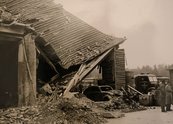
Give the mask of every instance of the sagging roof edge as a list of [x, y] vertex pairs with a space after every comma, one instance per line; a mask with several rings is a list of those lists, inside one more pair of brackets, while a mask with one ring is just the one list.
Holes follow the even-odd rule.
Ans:
[[[61, 66], [63, 69], [67, 69], [72, 66], [76, 66], [74, 65], [72, 65], [68, 67], [66, 67], [62, 64], [60, 59], [57, 54], [54, 54], [54, 61], [49, 55], [47, 52], [48, 51], [41, 48], [45, 46], [43, 45], [46, 44], [45, 39], [41, 37], [38, 37], [36, 44], [37, 48], [42, 51], [39, 51], [46, 56], [46, 58], [51, 62], [51, 66], [52, 64], [55, 71], [56, 69], [56, 73], [58, 70], [56, 68], [57, 66]], [[115, 49], [118, 49], [120, 44], [124, 43], [126, 40], [126, 38], [122, 38], [122, 41], [116, 42], [118, 43], [110, 47], [103, 52], [99, 54], [96, 56], [94, 56], [87, 60], [76, 64], [76, 65], [80, 65], [84, 63], [88, 63], [87, 62], [92, 60], [100, 56], [109, 50], [113, 48], [118, 47]], [[49, 53], [50, 51], [54, 52], [54, 50], [52, 46], [50, 44], [49, 47], [49, 51], [50, 49]]]
[[[36, 34], [36, 33], [34, 29], [30, 27], [30, 25], [23, 24], [21, 23], [14, 22], [10, 24], [8, 24], [0, 23], [0, 32], [2, 33], [15, 35], [20, 36], [24, 36], [27, 30], [28, 31]], [[108, 49], [112, 49], [111, 48], [121, 44], [127, 39], [124, 38], [123, 40], [119, 42], [114, 46], [113, 46], [110, 48]], [[95, 58], [100, 55], [104, 53], [104, 52], [94, 57], [89, 59], [90, 60], [84, 61], [86, 62]], [[59, 58], [58, 62], [62, 67], [61, 61], [60, 63], [60, 59]], [[55, 66], [52, 66], [56, 72], [58, 71], [55, 69]], [[47, 57], [49, 60], [50, 62], [50, 59], [48, 55]], [[42, 53], [44, 54], [43, 50]], [[53, 65], [52, 62], [51, 65]], [[107, 51], [106, 49], [105, 51]], [[82, 64], [81, 62], [80, 64]]]
[[[15, 15], [20, 15], [16, 17], [18, 17], [18, 21], [26, 23], [31, 23], [38, 33], [43, 37], [45, 41], [41, 43], [46, 46], [41, 48], [46, 54], [50, 59], [54, 65], [59, 64], [64, 68], [67, 69], [73, 65], [77, 65], [94, 58], [102, 53], [106, 50], [123, 40], [122, 38], [118, 38], [107, 35], [93, 27], [64, 9], [61, 4], [56, 4], [50, 0], [49, 2], [42, 0], [36, 0], [38, 1], [30, 0], [21, 1], [19, 0], [14, 0], [16, 1], [11, 0], [9, 1], [7, 0], [6, 5], [10, 12]], [[50, 49], [52, 46], [52, 50]]]
[[[45, 52], [47, 57], [51, 60], [54, 65], [59, 64], [64, 68], [67, 69], [72, 66], [75, 65], [88, 61], [100, 55], [110, 48], [117, 46], [124, 40], [123, 38], [119, 38], [111, 37], [101, 32], [77, 17], [63, 9], [63, 7], [56, 4], [56, 5], [51, 2], [51, 0], [47, 2], [40, 0], [36, 1], [32, 0], [32, 1], [27, 0], [25, 1], [16, 0], [16, 2], [11, 0], [11, 3], [6, 2], [7, 7], [9, 7], [11, 13], [12, 11], [14, 15], [15, 11], [19, 12], [15, 14], [18, 14], [22, 12], [23, 16], [19, 16], [19, 18], [25, 16], [23, 17], [27, 17], [23, 20], [22, 18], [17, 20], [23, 21], [21, 20], [25, 21], [24, 22], [31, 19], [35, 19], [35, 17], [39, 16], [40, 18], [43, 17], [38, 15], [42, 14], [45, 15], [44, 18], [46, 16], [44, 12], [41, 11], [47, 10], [50, 11], [50, 15], [53, 10], [52, 16], [48, 18], [52, 18], [53, 22], [51, 21], [47, 21], [49, 22], [64, 28], [64, 26], [70, 26], [69, 28], [75, 29], [74, 32], [76, 33], [72, 33], [73, 31], [72, 29], [71, 32], [65, 32], [68, 30], [63, 30], [63, 34], [64, 33], [69, 35], [60, 34], [53, 39], [57, 38], [54, 41], [54, 45], [52, 44], [46, 48], [49, 48], [47, 49], [42, 47], [41, 49]], [[87, 46], [91, 47], [95, 45], [98, 42], [100, 46], [101, 44], [100, 49], [92, 49], [91, 54], [89, 57], [85, 55], [83, 60], [81, 60], [82, 56], [78, 55], [78, 51], [80, 54], [81, 52], [85, 54], [88, 53], [86, 49]], [[47, 28], [45, 29], [50, 28], [49, 23], [45, 22], [42, 20], [43, 22], [38, 22], [38, 24], [33, 25], [36, 30], [37, 28], [37, 33], [41, 33], [42, 35], [42, 30], [39, 29], [41, 25], [41, 29], [46, 27]], [[45, 43], [49, 41], [47, 41], [50, 37], [54, 37], [52, 32], [55, 32], [55, 35], [61, 29], [57, 28], [51, 31], [50, 35], [48, 32], [49, 37], [44, 36]], [[31, 6], [30, 5], [31, 3], [38, 8], [38, 6], [43, 9], [34, 10], [36, 14], [34, 14], [26, 10], [33, 10]], [[78, 37], [76, 30], [80, 31], [81, 29], [83, 32], [82, 37]], [[68, 51], [69, 47], [74, 47], [72, 50], [76, 49], [74, 55], [73, 52], [69, 53]], [[81, 47], [83, 43], [80, 42], [85, 39], [84, 43], [86, 44], [84, 49]], [[70, 19], [70, 23], [64, 25], [65, 22], [66, 24], [69, 18]], [[76, 39], [76, 37], [80, 38], [84, 38], [80, 40]], [[65, 38], [60, 36], [64, 36], [69, 38], [66, 39]], [[21, 4], [16, 4], [17, 1]], [[60, 46], [62, 49], [61, 51], [59, 48]], [[22, 6], [26, 6], [23, 9]], [[80, 48], [82, 49], [80, 50], [76, 50]], [[54, 22], [57, 22], [58, 19], [58, 24]], [[56, 10], [56, 16], [54, 12], [55, 12]], [[72, 41], [68, 39], [72, 39], [73, 42]], [[67, 47], [62, 47], [63, 45]], [[43, 45], [45, 44], [42, 41]], [[24, 12], [21, 10], [25, 10]], [[53, 26], [52, 28], [57, 26]], [[95, 52], [93, 55], [93, 51]], [[51, 17], [54, 16], [54, 18]], [[44, 25], [46, 23], [45, 27]], [[12, 4], [15, 3], [14, 5]], [[52, 38], [51, 41], [52, 43]]]

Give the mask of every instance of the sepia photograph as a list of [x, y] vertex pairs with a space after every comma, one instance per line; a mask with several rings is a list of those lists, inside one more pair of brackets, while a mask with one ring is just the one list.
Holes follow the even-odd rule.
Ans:
[[0, 0], [0, 124], [169, 124], [173, 123], [173, 54], [172, 56], [173, 48], [172, 36], [173, 28], [173, 0]]

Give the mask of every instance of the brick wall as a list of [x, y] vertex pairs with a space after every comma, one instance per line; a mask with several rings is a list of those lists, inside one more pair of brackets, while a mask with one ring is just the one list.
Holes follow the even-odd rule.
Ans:
[[116, 89], [120, 89], [120, 88], [125, 86], [125, 53], [124, 49], [117, 49], [119, 50], [115, 50], [115, 85]]

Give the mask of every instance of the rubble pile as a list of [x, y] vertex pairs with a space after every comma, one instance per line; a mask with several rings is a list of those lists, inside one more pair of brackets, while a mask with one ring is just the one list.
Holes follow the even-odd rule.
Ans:
[[[120, 110], [122, 112], [131, 112], [144, 110], [148, 109], [145, 107], [140, 105], [138, 99], [137, 101], [137, 96], [139, 95], [123, 90], [121, 91], [123, 95], [116, 96], [112, 98], [109, 102], [94, 102], [85, 97], [84, 95], [79, 93], [80, 94], [75, 94], [76, 99], [78, 99], [78, 104], [80, 103], [84, 106], [93, 110], [96, 108], [99, 109], [103, 109], [107, 111], [115, 111]], [[63, 90], [62, 86], [65, 86], [70, 79], [71, 79], [74, 74], [71, 74], [66, 77], [65, 77], [60, 81], [58, 81], [56, 85], [56, 90], [54, 91], [58, 93], [55, 94], [60, 94], [64, 91]], [[57, 97], [57, 95], [54, 96], [52, 93], [52, 97]], [[114, 117], [114, 118], [118, 118], [120, 115], [116, 116], [118, 117]], [[54, 99], [58, 99], [56, 98], [51, 98]], [[101, 115], [102, 117], [102, 114]]]
[[121, 110], [123, 112], [132, 112], [137, 111], [146, 110], [147, 108], [139, 104], [139, 102], [134, 100], [131, 98], [130, 99], [128, 95], [128, 98], [126, 95], [122, 95], [124, 96], [115, 97], [108, 102], [104, 102], [98, 103], [98, 107], [99, 106], [103, 108], [106, 110], [110, 111]]
[[[30, 123], [45, 124], [49, 123], [60, 124], [69, 124], [67, 123], [74, 124], [99, 124], [104, 123], [106, 122], [105, 118], [120, 118], [125, 116], [121, 112], [131, 112], [134, 111], [145, 110], [146, 108], [139, 105], [139, 103], [134, 100], [131, 96], [125, 93], [122, 94], [124, 95], [114, 97], [114, 98], [109, 101], [105, 102], [94, 102], [85, 97], [84, 95], [80, 93], [76, 94], [71, 98], [70, 99], [64, 98], [59, 96], [63, 92], [63, 88], [61, 91], [59, 86], [63, 86], [71, 79], [71, 75], [62, 80], [57, 83], [56, 87], [53, 91], [51, 95], [39, 94], [38, 97], [36, 106], [4, 109], [0, 110], [0, 124], [13, 123]], [[110, 112], [114, 112], [116, 111], [122, 111], [119, 113], [114, 115]]]
[[133, 112], [137, 111], [146, 110], [147, 108], [141, 105], [140, 104], [138, 101], [135, 101], [131, 99], [130, 100], [128, 99], [129, 100], [122, 98], [118, 99], [115, 99], [112, 101], [115, 106], [119, 109], [121, 109], [122, 112]]
[[1, 124], [14, 123], [34, 123], [38, 118], [42, 118], [42, 116], [40, 114], [39, 108], [38, 106], [34, 106], [32, 107], [25, 107], [15, 108], [1, 109], [0, 112], [0, 122]]
[[71, 79], [72, 79], [76, 72], [72, 72], [72, 73], [66, 75], [60, 78], [56, 75], [55, 76], [51, 78], [50, 82], [48, 82], [46, 83], [40, 80], [37, 81], [39, 82], [37, 82], [39, 86], [38, 89], [39, 94], [42, 94], [46, 96], [46, 95], [50, 95], [54, 92], [56, 92], [57, 95], [59, 95], [63, 93], [66, 87], [66, 86]]
[[66, 123], [75, 124], [100, 124], [106, 122], [106, 121], [100, 114], [93, 111], [92, 112], [91, 105], [92, 104], [88, 105], [82, 101], [78, 100], [80, 99], [75, 98], [69, 99], [65, 99], [61, 97], [57, 97], [55, 101], [55, 99], [50, 101], [51, 98], [52, 100], [52, 97], [45, 97], [44, 95], [44, 99], [41, 95], [38, 100], [38, 105], [36, 106], [30, 107], [10, 108], [5, 110], [5, 109], [0, 110], [0, 122], [1, 124], [12, 123], [29, 123], [46, 124], [50, 123], [57, 124], [68, 124]]
[[42, 114], [44, 118], [39, 120], [39, 122], [45, 123], [54, 122], [62, 123], [67, 122], [73, 124], [81, 123], [88, 124], [90, 123], [97, 124], [103, 123], [105, 120], [100, 116], [96, 113], [92, 111], [91, 107], [86, 104], [81, 103], [79, 99], [75, 98], [69, 99], [64, 99], [61, 97], [59, 97], [56, 101], [54, 98], [54, 100], [46, 104], [42, 109]]

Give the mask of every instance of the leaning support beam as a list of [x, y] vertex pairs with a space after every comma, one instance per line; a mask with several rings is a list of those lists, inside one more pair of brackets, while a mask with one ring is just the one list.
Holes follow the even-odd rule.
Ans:
[[69, 95], [71, 88], [75, 86], [89, 74], [102, 60], [110, 53], [112, 49], [110, 49], [104, 53], [100, 56], [93, 60], [87, 64], [82, 64], [79, 69], [78, 71], [73, 78], [69, 83], [65, 91], [64, 92], [63, 96], [65, 97], [69, 97]]

